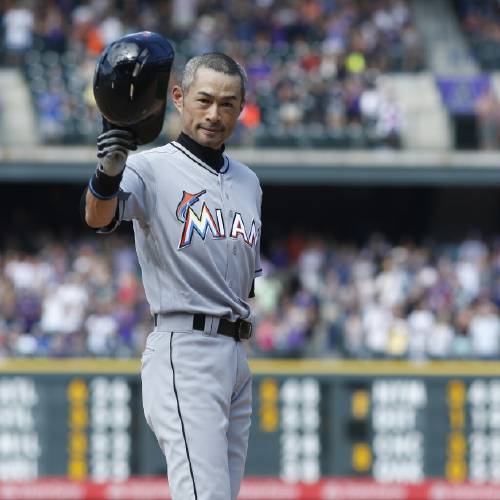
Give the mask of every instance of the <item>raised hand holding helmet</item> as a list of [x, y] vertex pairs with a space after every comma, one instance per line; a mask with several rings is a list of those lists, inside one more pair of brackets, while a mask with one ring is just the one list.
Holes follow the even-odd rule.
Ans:
[[109, 44], [101, 55], [95, 69], [93, 85], [94, 96], [99, 110], [111, 128], [127, 129], [135, 134], [137, 144], [141, 145], [154, 141], [161, 132], [166, 108], [168, 85], [174, 58], [174, 50], [169, 41], [159, 34], [147, 31], [125, 35]]
[[114, 198], [118, 194], [121, 178], [125, 167], [129, 151], [136, 150], [138, 144], [142, 145], [155, 140], [161, 132], [165, 113], [169, 79], [174, 57], [174, 51], [169, 41], [157, 33], [144, 31], [124, 36], [108, 45], [99, 58], [94, 75], [93, 90], [97, 106], [103, 117], [103, 132], [97, 138], [97, 154], [99, 165], [89, 184], [89, 190], [97, 199], [106, 200]]

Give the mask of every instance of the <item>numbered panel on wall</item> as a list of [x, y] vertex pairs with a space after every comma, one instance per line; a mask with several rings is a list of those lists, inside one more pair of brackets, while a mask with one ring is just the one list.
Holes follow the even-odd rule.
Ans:
[[[500, 373], [487, 377], [491, 365], [479, 366], [466, 375], [450, 370], [447, 374], [408, 366], [408, 374], [404, 364], [386, 365], [383, 373], [377, 372], [373, 363], [370, 371], [361, 364], [349, 364], [344, 372], [332, 364], [332, 372], [298, 369], [294, 375], [292, 362], [285, 370], [255, 371], [253, 391], [253, 413], [246, 472], [247, 476], [274, 476], [289, 482], [313, 483], [323, 476], [357, 477], [373, 477], [379, 481], [418, 482], [430, 477], [441, 477], [455, 483], [470, 480], [477, 483], [500, 482]], [[63, 476], [78, 480], [106, 481], [146, 475], [165, 475], [166, 465], [157, 443], [143, 417], [140, 380], [136, 370], [92, 374], [92, 369], [78, 373], [37, 373], [34, 368], [17, 373], [11, 368], [7, 373], [0, 368], [0, 481], [29, 480], [47, 476]], [[387, 367], [395, 366], [394, 375], [389, 375]]]

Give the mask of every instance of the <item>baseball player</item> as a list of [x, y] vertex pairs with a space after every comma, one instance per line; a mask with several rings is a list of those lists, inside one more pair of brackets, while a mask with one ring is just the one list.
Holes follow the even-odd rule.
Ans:
[[143, 356], [141, 372], [144, 414], [166, 458], [171, 495], [174, 500], [236, 500], [244, 470], [251, 417], [251, 378], [244, 343], [252, 334], [252, 314], [248, 299], [253, 293], [254, 278], [261, 273], [259, 253], [261, 229], [261, 189], [258, 179], [249, 168], [229, 157], [224, 151], [224, 143], [233, 132], [245, 100], [246, 75], [242, 67], [227, 55], [211, 53], [191, 58], [183, 71], [181, 84], [173, 86], [171, 96], [182, 122], [182, 132], [177, 139], [163, 146], [128, 156], [138, 143], [133, 132], [111, 128], [98, 137], [98, 169], [90, 181], [85, 201], [85, 221], [93, 228], [114, 228], [123, 220], [133, 221], [136, 249], [142, 272], [145, 291], [154, 319], [155, 330], [148, 336]]

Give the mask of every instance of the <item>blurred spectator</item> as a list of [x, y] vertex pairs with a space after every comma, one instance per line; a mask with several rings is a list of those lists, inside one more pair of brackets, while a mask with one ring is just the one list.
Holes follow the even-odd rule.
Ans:
[[119, 325], [115, 317], [113, 317], [112, 310], [114, 306], [113, 301], [98, 304], [94, 313], [90, 314], [85, 321], [85, 329], [87, 333], [87, 346], [89, 354], [93, 356], [113, 356], [117, 351], [118, 338], [117, 337]]
[[455, 334], [451, 321], [451, 316], [446, 309], [443, 309], [438, 312], [436, 320], [434, 324], [434, 328], [427, 340], [428, 341], [427, 350], [429, 357], [436, 359], [445, 359], [450, 357], [454, 357], [452, 351], [452, 345]]
[[500, 142], [500, 103], [491, 87], [480, 96], [476, 102], [475, 109], [478, 125], [478, 129], [480, 146], [482, 149], [491, 150], [498, 149]]
[[411, 334], [408, 320], [404, 315], [402, 308], [399, 306], [395, 306], [392, 311], [392, 321], [389, 327], [388, 337], [389, 336], [387, 351], [387, 355], [392, 358], [399, 359], [405, 358], [408, 353], [409, 340]]
[[69, 107], [68, 96], [63, 90], [62, 84], [58, 82], [52, 82], [47, 90], [41, 92], [38, 97], [36, 104], [38, 109], [38, 116], [40, 127], [40, 134], [45, 143], [50, 143], [60, 142], [64, 138], [65, 130], [65, 123], [69, 114]]
[[451, 356], [461, 359], [466, 359], [472, 357], [473, 353], [472, 351], [471, 340], [468, 334], [469, 332], [469, 327], [473, 314], [471, 308], [466, 307], [457, 311], [454, 319], [454, 323], [456, 330], [456, 335], [453, 340]]
[[409, 337], [408, 355], [410, 359], [418, 361], [426, 359], [428, 346], [433, 343], [433, 336], [436, 332], [435, 323], [435, 316], [424, 299], [420, 299], [411, 313], [408, 315]]
[[76, 332], [81, 328], [89, 299], [88, 292], [83, 282], [82, 277], [74, 274], [70, 274], [65, 281], [55, 286], [48, 288], [44, 297], [42, 297], [42, 311], [40, 320], [42, 330], [51, 334], [68, 334]]
[[382, 358], [386, 355], [389, 342], [389, 332], [392, 319], [391, 312], [380, 303], [373, 303], [366, 306], [363, 313], [363, 328], [365, 336], [365, 345], [369, 353], [376, 358]]
[[243, 126], [244, 131], [236, 130], [236, 134], [244, 134], [240, 141], [243, 144], [251, 143], [255, 132], [261, 126], [261, 113], [260, 108], [254, 96], [250, 95], [247, 99], [239, 119], [239, 123]]
[[125, 34], [124, 30], [125, 31], [123, 23], [118, 14], [114, 9], [108, 7], [108, 9], [103, 16], [103, 19], [100, 24], [100, 32], [102, 40], [103, 45], [106, 46], [115, 40], [119, 38]]
[[98, 56], [105, 47], [103, 37], [97, 19], [97, 14], [91, 5], [87, 5], [83, 4], [76, 7], [72, 13], [72, 42], [77, 53]]
[[362, 122], [366, 134], [369, 141], [374, 145], [388, 146], [394, 148], [400, 148], [401, 122], [401, 114], [397, 103], [388, 90], [376, 85], [374, 81], [367, 84], [360, 97], [360, 107]]
[[487, 300], [482, 300], [477, 305], [475, 309], [475, 313], [470, 322], [469, 327], [469, 335], [471, 340], [472, 352], [473, 357], [484, 359], [498, 359], [500, 352], [500, 322], [497, 309], [492, 303]]
[[49, 0], [37, 6], [36, 14], [35, 33], [39, 38], [43, 48], [48, 51], [52, 51], [63, 54], [67, 48], [67, 29], [65, 16], [61, 8], [55, 0]]
[[22, 61], [22, 57], [26, 51], [32, 47], [33, 41], [34, 17], [34, 13], [29, 2], [25, 1], [15, 1], [8, 2], [3, 17], [4, 47], [5, 47], [7, 62], [11, 64], [18, 64]]

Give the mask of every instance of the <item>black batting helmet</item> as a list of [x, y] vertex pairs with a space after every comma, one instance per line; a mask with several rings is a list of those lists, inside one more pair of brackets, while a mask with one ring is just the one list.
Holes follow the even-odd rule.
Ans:
[[97, 105], [105, 120], [113, 127], [127, 129], [135, 133], [139, 144], [145, 144], [152, 141], [160, 134], [163, 124], [166, 105], [168, 84], [174, 57], [174, 51], [170, 43], [163, 37], [156, 33], [145, 31], [124, 36], [113, 42], [104, 50], [97, 64], [94, 75], [93, 90]]

